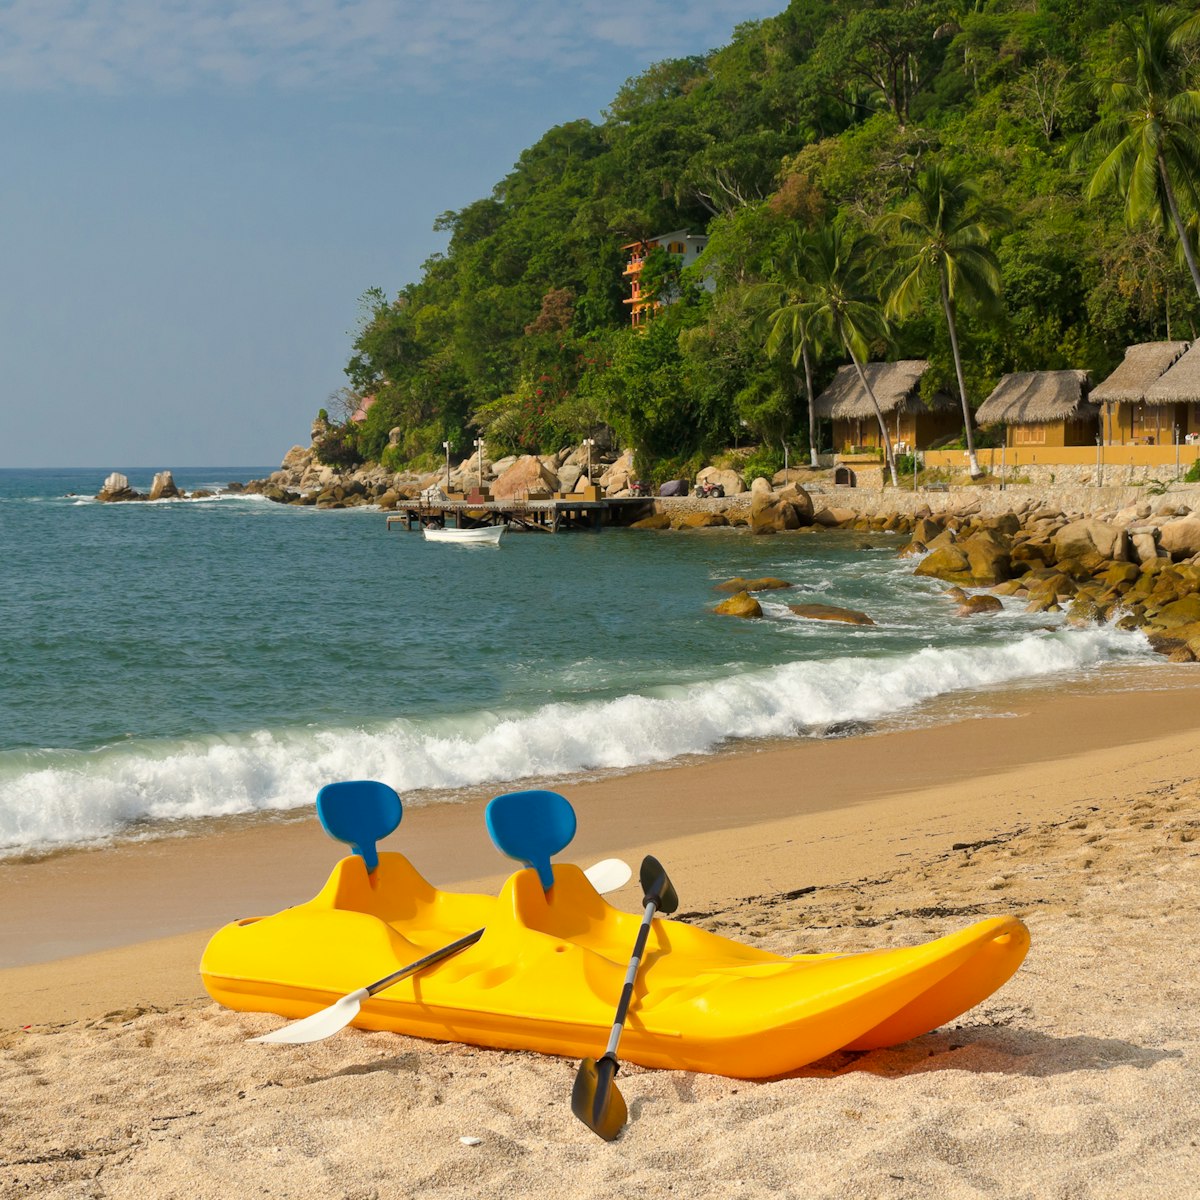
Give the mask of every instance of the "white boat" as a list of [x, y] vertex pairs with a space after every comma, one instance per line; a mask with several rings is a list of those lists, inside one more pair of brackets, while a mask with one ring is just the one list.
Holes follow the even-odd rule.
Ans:
[[498, 524], [496, 525], [467, 528], [434, 528], [425, 525], [422, 531], [426, 541], [457, 543], [467, 545], [498, 545], [507, 526]]

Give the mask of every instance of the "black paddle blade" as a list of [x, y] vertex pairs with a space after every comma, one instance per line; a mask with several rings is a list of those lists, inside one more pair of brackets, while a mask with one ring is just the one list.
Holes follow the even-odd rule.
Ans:
[[669, 915], [677, 910], [679, 902], [675, 889], [662, 865], [653, 856], [646, 856], [642, 862], [640, 870], [640, 881], [643, 892], [643, 904], [648, 904], [651, 900], [655, 901], [657, 911], [664, 915]]
[[606, 1142], [615, 1139], [627, 1122], [628, 1116], [626, 1103], [615, 1083], [617, 1062], [605, 1055], [598, 1061], [587, 1057], [581, 1062], [573, 1087], [571, 1107], [575, 1116]]

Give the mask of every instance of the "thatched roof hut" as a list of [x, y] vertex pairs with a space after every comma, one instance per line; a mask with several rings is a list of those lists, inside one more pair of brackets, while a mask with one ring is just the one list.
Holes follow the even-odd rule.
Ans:
[[[939, 392], [928, 405], [921, 399], [919, 389], [920, 380], [929, 367], [928, 360], [900, 360], [902, 361], [865, 364], [863, 370], [883, 414], [952, 410], [956, 407], [955, 399]], [[815, 400], [817, 417], [836, 420], [874, 418], [875, 410], [853, 364], [839, 367], [832, 382]]]
[[1029, 425], [1068, 421], [1095, 415], [1099, 408], [1087, 398], [1091, 379], [1085, 370], [1059, 370], [1015, 373], [1003, 376], [997, 386], [976, 412], [978, 425], [1013, 424]]
[[1144, 399], [1147, 404], [1156, 405], [1183, 403], [1200, 403], [1200, 341], [1178, 359], [1145, 393]]
[[1189, 343], [1185, 341], [1161, 341], [1132, 345], [1126, 349], [1124, 359], [1111, 374], [1090, 393], [1091, 400], [1100, 404], [1149, 402], [1162, 404], [1167, 401], [1150, 399], [1150, 391], [1160, 379], [1181, 357], [1188, 348]]

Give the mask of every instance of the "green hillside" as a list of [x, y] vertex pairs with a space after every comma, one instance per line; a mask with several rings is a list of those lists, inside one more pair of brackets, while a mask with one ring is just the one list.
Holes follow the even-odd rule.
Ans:
[[[803, 315], [817, 388], [850, 356], [831, 311], [812, 316], [812, 246], [835, 229], [860, 266], [858, 343], [870, 357], [929, 357], [935, 365], [924, 385], [959, 395], [936, 271], [918, 271], [897, 303], [897, 290], [920, 258], [912, 232], [918, 193], [937, 177], [960, 187], [968, 247], [954, 302], [967, 396], [977, 406], [1004, 371], [1082, 366], [1101, 378], [1131, 342], [1193, 335], [1200, 308], [1154, 165], [1161, 148], [1180, 220], [1194, 237], [1200, 109], [1191, 26], [1168, 13], [1176, 41], [1149, 46], [1163, 60], [1142, 69], [1168, 106], [1135, 135], [1151, 163], [1113, 159], [1087, 199], [1097, 167], [1130, 121], [1129, 88], [1140, 78], [1129, 27], [1148, 20], [1142, 7], [1119, 0], [869, 3], [858, 0], [795, 0], [778, 17], [737, 27], [728, 45], [705, 56], [659, 62], [620, 88], [599, 125], [582, 120], [550, 129], [488, 196], [437, 219], [450, 242], [396, 298], [369, 290], [348, 370], [350, 392], [378, 399], [342, 452], [390, 463], [439, 458], [444, 437], [465, 453], [482, 428], [494, 452], [552, 450], [607, 425], [642, 454], [643, 471], [670, 474], [741, 438], [805, 450], [809, 430], [797, 324], [779, 314]], [[679, 296], [641, 331], [630, 329], [622, 244], [680, 228], [709, 235], [703, 264], [717, 285], [711, 293], [677, 272], [666, 252], [652, 254], [644, 277]], [[399, 426], [403, 442], [387, 451], [388, 430]]]

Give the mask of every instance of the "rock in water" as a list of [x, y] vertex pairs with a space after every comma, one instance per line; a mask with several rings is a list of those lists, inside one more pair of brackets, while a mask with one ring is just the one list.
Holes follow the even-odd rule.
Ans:
[[859, 626], [872, 626], [876, 623], [866, 614], [860, 611], [819, 604], [796, 604], [787, 606], [795, 615], [809, 619], [838, 622]]
[[170, 470], [157, 473], [154, 477], [148, 499], [153, 500], [180, 498], [182, 495], [173, 478], [172, 472]]
[[115, 502], [142, 499], [140, 495], [130, 487], [128, 479], [123, 473], [113, 472], [106, 478], [102, 487], [96, 498], [99, 502]]
[[716, 613], [744, 618], [759, 618], [763, 615], [760, 603], [746, 592], [742, 591], [717, 605], [714, 609]]
[[976, 594], [965, 598], [955, 615], [962, 617], [1003, 611], [1003, 604], [997, 596], [986, 594]]

